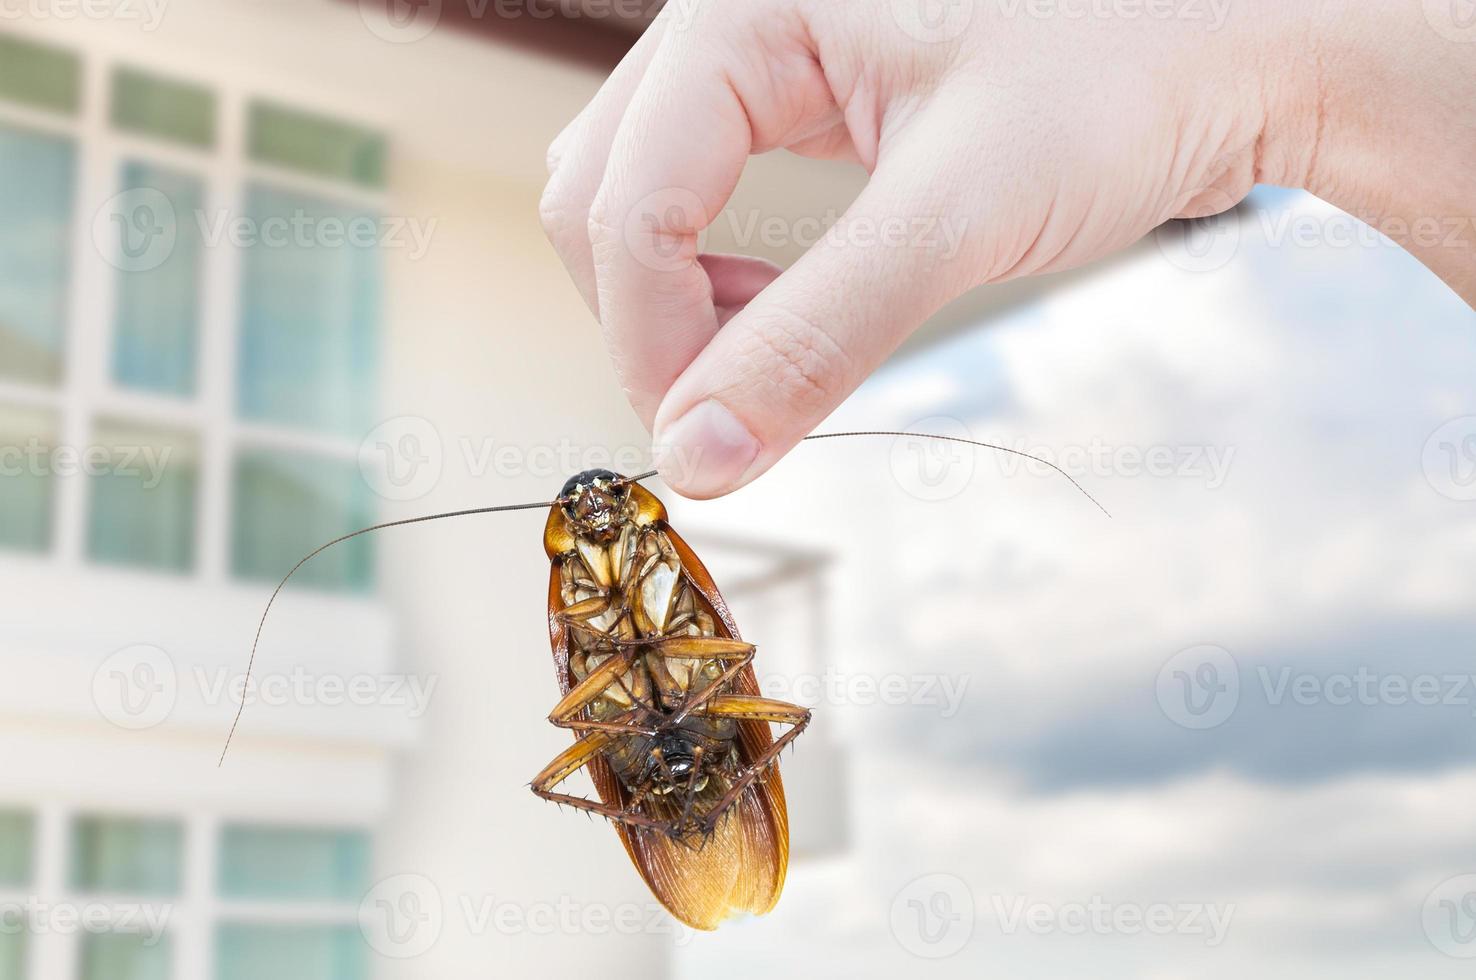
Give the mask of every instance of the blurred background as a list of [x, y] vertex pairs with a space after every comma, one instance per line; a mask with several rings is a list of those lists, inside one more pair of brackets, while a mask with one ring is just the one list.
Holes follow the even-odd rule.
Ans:
[[[825, 426], [964, 434], [1056, 461], [1113, 511], [1110, 521], [1058, 475], [1028, 460], [903, 437], [811, 443], [739, 495], [705, 504], [665, 498], [756, 644], [765, 691], [815, 707], [816, 721], [784, 764], [796, 848], [786, 893], [773, 914], [695, 936], [655, 906], [608, 829], [534, 799], [525, 784], [568, 740], [544, 720], [557, 695], [544, 626], [547, 573], [538, 511], [400, 528], [342, 545], [303, 569], [267, 623], [250, 687], [242, 679], [258, 616], [275, 580], [318, 542], [379, 519], [551, 497], [569, 474], [591, 466], [645, 469], [647, 437], [623, 401], [591, 319], [540, 232], [544, 148], [597, 87], [652, 14], [640, 4], [342, 0], [37, 0], [0, 6], [0, 809], [0, 980], [348, 980], [479, 975], [710, 978], [749, 976], [1458, 977], [1476, 956], [1476, 397], [1476, 313], [1374, 230], [1304, 195], [1265, 188], [1221, 218], [1164, 227], [1127, 254], [1083, 273], [976, 291], [940, 314]], [[861, 184], [857, 172], [774, 155], [757, 159], [706, 246], [791, 261], [825, 232]], [[216, 763], [243, 691], [249, 704], [224, 767]], [[1469, 218], [1443, 220], [1440, 234], [1476, 235]]]

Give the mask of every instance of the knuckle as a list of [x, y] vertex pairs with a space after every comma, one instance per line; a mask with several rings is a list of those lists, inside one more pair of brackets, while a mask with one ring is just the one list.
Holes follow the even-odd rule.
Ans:
[[539, 215], [542, 226], [548, 237], [556, 242], [567, 239], [573, 222], [578, 210], [573, 204], [565, 191], [554, 181], [550, 181], [539, 200]]
[[612, 219], [612, 210], [607, 196], [602, 193], [597, 196], [588, 209], [585, 231], [591, 243], [598, 245], [609, 242], [617, 236], [618, 230]]
[[585, 121], [591, 106], [587, 106], [570, 121], [551, 141], [546, 151], [545, 162], [548, 174], [551, 177], [557, 172], [562, 161], [567, 157], [572, 159], [578, 155], [569, 153], [572, 144], [580, 143]]
[[756, 367], [765, 387], [784, 404], [808, 413], [828, 410], [843, 393], [846, 378], [850, 375], [850, 356], [836, 340], [807, 317], [785, 308], [776, 307], [765, 311], [749, 333], [747, 358]]

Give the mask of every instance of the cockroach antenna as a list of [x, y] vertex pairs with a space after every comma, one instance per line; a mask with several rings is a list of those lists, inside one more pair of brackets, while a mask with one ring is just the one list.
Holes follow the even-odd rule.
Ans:
[[546, 501], [475, 508], [384, 522], [359, 529], [324, 543], [298, 561], [276, 586], [264, 609], [254, 638], [243, 685], [242, 698], [218, 762], [218, 768], [222, 766], [245, 707], [246, 691], [244, 684], [249, 682], [257, 650], [265, 622], [275, 601], [291, 577], [314, 557], [338, 544], [367, 533], [397, 527], [445, 519], [531, 509], [547, 509], [559, 501]]
[[1063, 476], [1080, 492], [1108, 517], [1112, 516], [1108, 510], [1070, 474], [1053, 462], [1023, 451], [996, 444], [959, 437], [927, 433], [883, 430], [860, 430], [813, 434], [805, 437], [802, 441], [858, 437], [914, 438], [961, 444], [992, 450], [1025, 458], [1043, 464]]
[[[350, 532], [320, 545], [297, 562], [275, 587], [262, 613], [253, 642], [244, 681], [248, 684], [266, 620], [277, 598], [293, 575], [316, 556], [336, 545], [364, 534], [386, 529], [446, 519], [532, 509], [545, 509], [568, 502], [563, 497], [555, 500], [474, 508], [434, 514], [379, 523]], [[1023, 451], [992, 443], [946, 435], [886, 430], [859, 430], [811, 434], [801, 442], [829, 439], [861, 437], [915, 438], [960, 444], [1002, 452], [1039, 462], [1063, 476], [1110, 519], [1111, 513], [1072, 476], [1055, 463]], [[243, 714], [246, 700], [244, 683], [242, 697], [218, 762], [222, 767]], [[614, 481], [618, 486], [635, 484], [658, 475], [658, 470], [650, 470], [630, 477], [619, 477]]]

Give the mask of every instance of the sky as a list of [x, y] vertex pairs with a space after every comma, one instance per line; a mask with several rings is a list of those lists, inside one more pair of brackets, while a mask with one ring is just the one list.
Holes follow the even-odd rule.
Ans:
[[734, 601], [764, 672], [816, 706], [816, 721], [786, 765], [789, 783], [839, 780], [845, 790], [792, 811], [798, 834], [819, 826], [835, 846], [795, 862], [787, 894], [768, 922], [682, 942], [674, 954], [678, 977], [804, 974], [1132, 978], [1468, 976], [1476, 947], [1476, 467], [1476, 314], [1415, 260], [1341, 212], [1303, 194], [1258, 188], [1238, 219], [1157, 235], [1130, 260], [879, 372], [822, 429], [897, 428], [968, 435], [1055, 459], [1112, 513], [1110, 520], [1058, 475], [1015, 457], [906, 440], [804, 446], [758, 485], [723, 501], [676, 508], [691, 537], [733, 528], [825, 556], [823, 584], [802, 616], [767, 617], [761, 596]]

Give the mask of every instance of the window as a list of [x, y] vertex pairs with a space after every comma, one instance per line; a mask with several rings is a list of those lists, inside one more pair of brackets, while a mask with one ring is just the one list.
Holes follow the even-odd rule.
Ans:
[[[145, 818], [107, 814], [51, 812], [46, 820], [66, 832], [37, 836], [37, 818], [29, 812], [0, 811], [0, 890], [9, 901], [0, 933], [0, 980], [41, 980], [31, 959], [37, 939], [29, 929], [9, 927], [28, 906], [76, 909], [92, 925], [44, 937], [74, 943], [76, 980], [320, 980], [367, 980], [370, 957], [358, 924], [358, 906], [370, 887], [371, 837], [364, 828], [277, 826], [237, 822], [220, 825], [207, 817]], [[207, 954], [214, 969], [195, 958], [201, 976], [185, 976], [179, 953], [186, 946]], [[64, 872], [59, 880], [35, 880], [40, 864]], [[63, 855], [37, 855], [43, 838], [66, 850]], [[201, 875], [188, 864], [192, 858], [208, 862], [215, 875]], [[216, 894], [201, 892], [202, 882], [216, 881]]]
[[[0, 811], [0, 887], [12, 891], [24, 891], [30, 888], [34, 879], [35, 820], [31, 814], [17, 811]], [[28, 934], [15, 926], [19, 924], [7, 911], [4, 930], [0, 930], [0, 980], [25, 980], [28, 960]]]
[[28, 956], [28, 937], [25, 932], [7, 929], [4, 934], [0, 934], [0, 980], [26, 980]]
[[[225, 906], [216, 936], [217, 980], [276, 980], [287, 975], [297, 980], [357, 980], [368, 973], [367, 949], [358, 926], [358, 906], [369, 888], [370, 844], [368, 835], [361, 830], [227, 825], [220, 838], [218, 887]], [[273, 910], [268, 916], [258, 911], [264, 904]], [[304, 922], [291, 922], [295, 914], [304, 914]]]
[[[232, 544], [232, 569], [239, 578], [274, 582], [303, 555], [303, 542], [325, 542], [373, 522], [369, 488], [355, 479], [357, 463], [273, 450], [245, 450], [236, 458], [235, 487], [235, 539]], [[305, 564], [294, 578], [321, 589], [369, 590], [373, 539], [356, 537]]]
[[202, 212], [205, 206], [205, 184], [199, 177], [144, 163], [125, 163], [120, 184], [124, 193], [158, 193], [174, 212], [171, 224], [175, 243], [161, 263], [121, 274], [117, 285], [116, 316], [112, 367], [114, 381], [121, 386], [186, 397], [196, 394], [199, 344], [198, 340], [203, 259], [203, 243], [198, 223], [186, 217]]
[[74, 824], [72, 838], [71, 885], [76, 891], [114, 894], [174, 896], [179, 893], [182, 879], [183, 827], [177, 822], [88, 817], [79, 817]]
[[[242, 451], [236, 460], [233, 570], [239, 578], [275, 581], [303, 555], [302, 543], [330, 540], [373, 522], [369, 488], [356, 479], [357, 465], [351, 460], [327, 460], [300, 453], [256, 449]], [[369, 537], [357, 537], [323, 554], [297, 572], [304, 584], [327, 588], [367, 590], [373, 545]]]
[[90, 933], [83, 938], [80, 977], [84, 980], [172, 980], [171, 945], [167, 936], [155, 941], [144, 935], [126, 932]]
[[[89, 63], [72, 52], [0, 35], [0, 552], [48, 555], [63, 541], [70, 561], [211, 579], [276, 579], [312, 544], [374, 521], [373, 497], [356, 464], [359, 442], [375, 423], [380, 321], [380, 219], [387, 152], [384, 136], [358, 122], [173, 76], [151, 65]], [[316, 564], [301, 578], [308, 587], [362, 593], [372, 587], [372, 550], [366, 542]], [[80, 98], [83, 74], [100, 79], [106, 95], [97, 106]], [[60, 492], [72, 478], [84, 481], [83, 493]], [[81, 201], [108, 200], [100, 214]]]
[[72, 229], [72, 198], [75, 175], [75, 148], [70, 140], [0, 123], [0, 378], [50, 386], [60, 383], [70, 272], [69, 246]]
[[51, 546], [54, 522], [53, 504], [52, 453], [58, 437], [56, 412], [0, 403], [0, 548], [32, 552], [46, 552]]
[[357, 903], [368, 889], [369, 841], [367, 834], [355, 831], [229, 826], [223, 831], [220, 862], [220, 891], [227, 898]]
[[0, 812], [0, 887], [24, 887], [30, 884], [33, 876], [34, 818], [30, 813], [11, 811]]
[[217, 934], [217, 980], [279, 980], [284, 977], [300, 980], [356, 980], [367, 975], [367, 948], [357, 926], [224, 925]]
[[205, 149], [214, 146], [216, 127], [216, 100], [207, 88], [161, 78], [130, 68], [119, 68], [113, 75], [111, 120], [118, 129], [162, 138]]
[[148, 427], [106, 418], [94, 430], [92, 444], [109, 454], [107, 463], [92, 480], [88, 546], [89, 556], [102, 563], [126, 564], [185, 573], [193, 568], [195, 551], [196, 506], [199, 484], [199, 438], [191, 432]]
[[251, 107], [249, 127], [249, 153], [254, 160], [373, 188], [383, 186], [385, 149], [383, 138], [372, 131], [336, 120], [291, 109], [277, 104], [258, 102]]
[[81, 98], [81, 62], [77, 56], [67, 51], [11, 37], [0, 35], [0, 97], [17, 103], [71, 115], [78, 111]]
[[[9, 38], [0, 31], [0, 553], [216, 580], [276, 578], [312, 543], [375, 520], [373, 495], [357, 470], [357, 449], [375, 414], [381, 275], [377, 246], [387, 142], [359, 123], [167, 73]], [[370, 967], [356, 912], [369, 883], [371, 836], [363, 828], [304, 828], [218, 822], [213, 814], [126, 816], [48, 806], [39, 814], [0, 810], [0, 892], [109, 911], [102, 930], [63, 936], [0, 928], [0, 980], [35, 980], [61, 942], [70, 980], [279, 980], [365, 980]], [[372, 584], [369, 542], [359, 542], [304, 571], [305, 585], [364, 593]], [[140, 907], [164, 914], [151, 935], [122, 912]], [[376, 231], [366, 240], [332, 234], [357, 223]], [[82, 99], [84, 76], [103, 93], [103, 99]]]
[[[348, 241], [348, 229], [372, 217], [361, 210], [257, 184], [248, 191], [247, 225], [257, 231], [245, 255], [238, 390], [242, 417], [280, 424], [297, 423], [330, 434], [361, 437], [372, 426], [378, 263], [375, 248]], [[337, 228], [344, 228], [342, 245], [326, 246], [324, 235], [338, 236]]]

